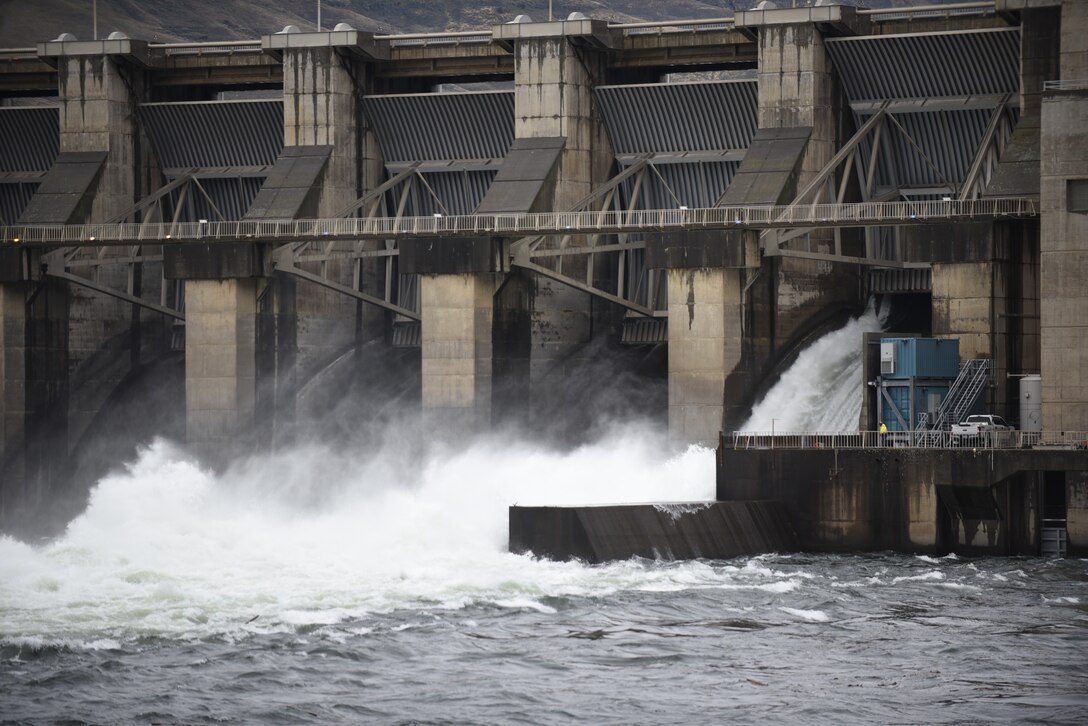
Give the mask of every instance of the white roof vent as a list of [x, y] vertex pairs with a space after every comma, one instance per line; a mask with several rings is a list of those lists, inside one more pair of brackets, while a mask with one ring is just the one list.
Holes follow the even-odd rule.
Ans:
[[576, 11], [570, 13], [567, 19], [569, 21], [583, 20], [587, 20], [588, 18], [585, 14], [581, 12]]
[[69, 42], [78, 40], [76, 36], [71, 33], [66, 32], [60, 34], [53, 42]]
[[282, 30], [277, 32], [276, 34], [283, 34], [298, 33], [300, 32], [299, 28], [295, 25], [289, 25], [291, 24], [285, 26]]
[[769, 10], [778, 9], [778, 5], [771, 0], [762, 0], [755, 7], [756, 10]]
[[531, 16], [524, 14], [520, 14], [507, 24], [528, 23], [532, 22]]
[[342, 22], [337, 24], [334, 28], [334, 32], [351, 31], [355, 30], [352, 26], [347, 23]]
[[109, 34], [107, 40], [121, 40], [128, 39], [128, 36], [124, 33], [120, 31], [114, 31]]

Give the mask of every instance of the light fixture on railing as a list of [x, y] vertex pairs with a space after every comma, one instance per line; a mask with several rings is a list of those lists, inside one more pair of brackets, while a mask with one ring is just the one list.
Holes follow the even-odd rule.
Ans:
[[89, 237], [89, 241], [95, 241], [95, 239], [96, 239], [94, 235], [90, 235]]
[[20, 242], [20, 238], [19, 237], [15, 237], [13, 240], [14, 243], [18, 243]]

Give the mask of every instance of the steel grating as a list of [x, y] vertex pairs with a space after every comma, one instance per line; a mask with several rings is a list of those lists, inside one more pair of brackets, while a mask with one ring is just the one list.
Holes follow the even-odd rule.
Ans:
[[207, 169], [269, 167], [274, 164], [283, 146], [283, 102], [279, 100], [149, 103], [141, 105], [139, 112], [163, 170]]
[[363, 98], [363, 107], [374, 128], [386, 164], [424, 161], [460, 161], [503, 158], [514, 139], [514, 93], [509, 91], [494, 92], [477, 92], [368, 96]]
[[827, 39], [826, 46], [850, 101], [998, 95], [1019, 92], [1020, 36], [1018, 28], [958, 32], [860, 37]]
[[753, 81], [728, 81], [724, 82], [709, 82], [597, 87], [594, 93], [617, 156], [631, 155], [696, 152], [722, 152], [747, 148], [757, 127], [757, 83]]

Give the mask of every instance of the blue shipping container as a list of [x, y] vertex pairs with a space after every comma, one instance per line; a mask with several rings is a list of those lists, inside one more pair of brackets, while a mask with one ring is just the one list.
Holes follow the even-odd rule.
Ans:
[[[930, 395], [936, 396], [934, 403], [938, 404], [932, 407], [934, 411], [947, 394], [948, 390], [948, 384], [915, 386], [914, 412], [915, 419], [912, 425], [910, 414], [910, 387], [906, 385], [889, 386], [885, 390], [904, 421], [910, 426], [917, 428], [919, 414], [930, 412]], [[890, 431], [898, 431], [907, 430], [899, 422], [887, 400], [883, 400], [883, 420]]]
[[882, 378], [897, 379], [917, 378], [932, 379], [955, 379], [959, 371], [959, 340], [950, 340], [930, 338], [881, 338], [881, 344], [892, 343], [895, 349], [895, 369], [892, 374], [882, 373]]

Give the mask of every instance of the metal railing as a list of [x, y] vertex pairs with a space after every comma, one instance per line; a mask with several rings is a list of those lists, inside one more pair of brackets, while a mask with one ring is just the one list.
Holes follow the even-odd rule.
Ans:
[[204, 241], [284, 241], [326, 239], [390, 239], [400, 237], [482, 236], [487, 235], [510, 236], [598, 234], [707, 229], [838, 227], [914, 224], [950, 220], [1037, 217], [1039, 201], [1026, 198], [989, 198], [970, 200], [902, 202], [875, 202], [786, 206], [741, 206], [687, 209], [586, 211], [513, 214], [414, 217], [343, 218], [272, 221], [237, 221], [170, 223], [134, 223], [71, 225], [35, 225], [0, 227], [0, 245], [13, 243], [33, 245], [95, 245]]
[[217, 55], [232, 55], [241, 53], [256, 54], [263, 52], [260, 40], [239, 40], [233, 41], [192, 42], [148, 44], [148, 48], [154, 50], [160, 50], [167, 56], [194, 56]]
[[374, 40], [387, 40], [392, 47], [447, 45], [478, 44], [489, 44], [494, 40], [491, 29], [481, 30], [447, 32], [374, 35]]
[[1088, 90], [1088, 79], [1068, 79], [1066, 80], [1048, 80], [1044, 81], [1044, 91], [1071, 91]]
[[892, 7], [872, 9], [859, 9], [856, 14], [873, 16], [878, 21], [922, 17], [947, 17], [976, 14], [996, 14], [995, 2], [989, 1], [987, 2], [968, 2], [931, 5], [923, 5], [911, 7]]
[[711, 32], [725, 30], [732, 30], [735, 26], [733, 17], [669, 21], [642, 22], [609, 24], [609, 28], [621, 30], [625, 36], [648, 35], [662, 35], [682, 33]]
[[761, 449], [857, 449], [889, 447], [894, 448], [923, 448], [1014, 449], [1035, 448], [1088, 449], [1088, 431], [1043, 432], [1021, 431], [999, 431], [970, 436], [953, 435], [949, 432], [920, 431], [892, 431], [882, 435], [876, 431], [810, 433], [790, 432], [733, 432], [731, 438], [725, 437], [724, 442], [731, 442], [734, 450]]

